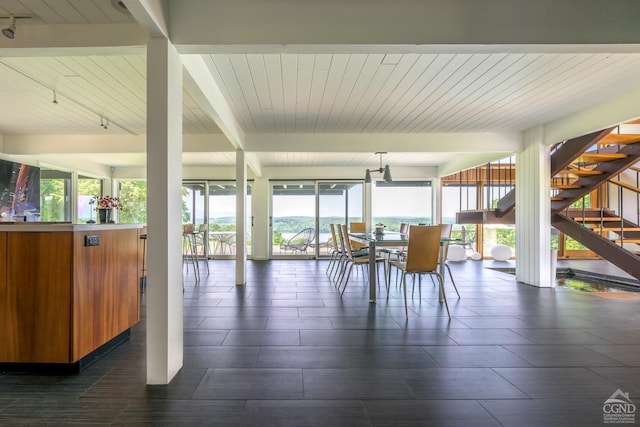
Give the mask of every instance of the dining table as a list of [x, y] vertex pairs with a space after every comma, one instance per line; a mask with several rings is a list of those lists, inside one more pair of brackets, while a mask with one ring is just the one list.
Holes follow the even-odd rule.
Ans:
[[[349, 233], [349, 238], [352, 240], [368, 246], [369, 268], [369, 299], [371, 303], [376, 303], [376, 290], [377, 286], [376, 267], [376, 248], [381, 247], [406, 247], [408, 244], [408, 234], [396, 232], [386, 232], [380, 233], [369, 232], [363, 233]], [[444, 281], [445, 274], [445, 257], [447, 245], [452, 242], [458, 241], [458, 239], [446, 238], [440, 238], [439, 273]], [[443, 302], [442, 288], [440, 288], [439, 295], [439, 300]]]

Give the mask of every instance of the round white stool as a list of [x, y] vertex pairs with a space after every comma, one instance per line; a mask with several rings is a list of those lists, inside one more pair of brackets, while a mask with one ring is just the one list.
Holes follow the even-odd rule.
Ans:
[[507, 246], [502, 244], [498, 244], [498, 245], [493, 246], [491, 250], [491, 255], [495, 261], [507, 261], [511, 256], [512, 255], [511, 248]]
[[448, 260], [454, 262], [465, 261], [466, 259], [466, 252], [463, 246], [454, 244], [450, 245], [449, 245], [447, 257]]

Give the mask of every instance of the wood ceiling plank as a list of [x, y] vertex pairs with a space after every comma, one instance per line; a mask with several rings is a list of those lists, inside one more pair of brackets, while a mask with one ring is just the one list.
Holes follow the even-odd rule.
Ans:
[[265, 121], [251, 73], [247, 59], [247, 55], [243, 54], [230, 55], [230, 61], [237, 81], [238, 81], [240, 88], [240, 94], [237, 95], [243, 98], [251, 115], [253, 121], [258, 129], [267, 129], [267, 122]]
[[[338, 132], [342, 132], [348, 129], [348, 123], [351, 117], [355, 115], [359, 117], [357, 109], [367, 91], [373, 89], [374, 81], [376, 77], [380, 72], [381, 63], [384, 58], [384, 54], [368, 54], [353, 84], [352, 88], [346, 101], [340, 118], [336, 122], [334, 130]], [[381, 78], [385, 80], [392, 70], [393, 66], [387, 65], [383, 67]]]
[[295, 132], [304, 132], [307, 128], [307, 121], [308, 117], [312, 78], [314, 69], [315, 55], [311, 54], [303, 54], [298, 56], [298, 69], [296, 83], [296, 98], [295, 121]]
[[346, 54], [331, 54], [330, 67], [326, 79], [323, 96], [315, 120], [314, 131], [319, 132], [323, 132], [327, 131], [330, 119], [330, 115], [338, 93], [339, 93], [343, 78], [349, 63], [350, 55]]
[[279, 133], [285, 132], [284, 114], [285, 110], [284, 104], [283, 81], [281, 60], [281, 56], [278, 54], [264, 54], [263, 58], [268, 86], [270, 100], [272, 108], [270, 113], [274, 124], [274, 130]]
[[307, 119], [305, 128], [305, 132], [315, 132], [323, 101], [326, 91], [327, 83], [333, 55], [329, 54], [317, 54], [315, 57], [311, 86], [309, 95]]
[[297, 82], [298, 64], [298, 59], [297, 55], [289, 54], [282, 54], [281, 57], [284, 107], [284, 121], [285, 132], [294, 132], [295, 130], [297, 90], [297, 85], [294, 83]]
[[239, 123], [245, 132], [256, 132], [257, 128], [243, 95], [242, 90], [230, 61], [229, 55], [216, 54], [203, 56], [205, 63], [212, 74], [213, 78], [217, 81], [221, 91], [231, 108]]

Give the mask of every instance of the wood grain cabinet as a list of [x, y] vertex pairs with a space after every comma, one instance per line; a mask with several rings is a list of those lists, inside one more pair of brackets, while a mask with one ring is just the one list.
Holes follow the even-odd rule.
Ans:
[[121, 225], [38, 225], [0, 225], [0, 267], [3, 273], [0, 277], [0, 363], [53, 363], [70, 364], [75, 363], [127, 330], [140, 320], [139, 272], [140, 268], [139, 239], [140, 227]]

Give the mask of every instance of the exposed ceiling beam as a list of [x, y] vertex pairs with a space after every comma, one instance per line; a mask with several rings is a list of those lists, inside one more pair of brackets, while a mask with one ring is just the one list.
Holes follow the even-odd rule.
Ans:
[[522, 134], [518, 132], [489, 133], [440, 133], [418, 134], [363, 134], [359, 133], [339, 134], [247, 134], [245, 138], [247, 151], [254, 152], [373, 152], [377, 151], [396, 152], [517, 152], [522, 150]]
[[131, 14], [142, 27], [148, 32], [151, 37], [157, 37], [162, 36], [168, 39], [169, 35], [169, 30], [167, 22], [168, 10], [168, 4], [166, 0], [122, 0]]

